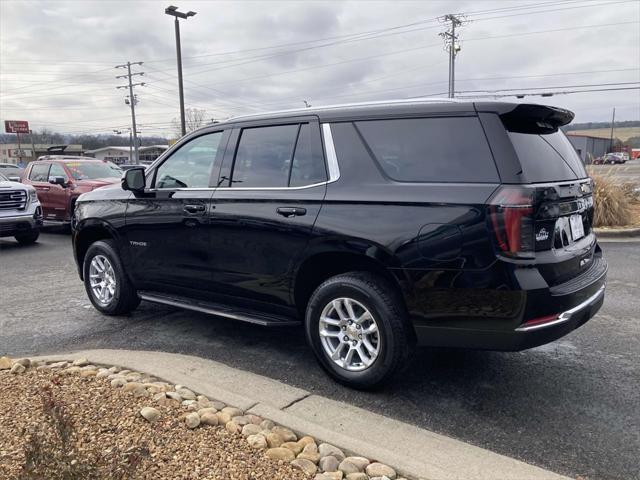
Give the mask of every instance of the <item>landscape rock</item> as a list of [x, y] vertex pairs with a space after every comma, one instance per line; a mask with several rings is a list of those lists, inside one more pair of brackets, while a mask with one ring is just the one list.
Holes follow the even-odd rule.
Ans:
[[261, 428], [264, 430], [271, 430], [275, 425], [275, 423], [273, 421], [269, 420], [263, 420], [260, 424]]
[[346, 475], [347, 475], [351, 473], [358, 473], [362, 471], [362, 469], [357, 466], [349, 461], [345, 459], [339, 464], [338, 469], [344, 473]]
[[18, 363], [22, 365], [26, 368], [29, 368], [31, 365], [31, 360], [28, 358], [22, 358], [17, 360], [13, 363]]
[[333, 456], [327, 456], [323, 457], [321, 456], [319, 463], [320, 470], [324, 472], [333, 472], [338, 470], [339, 462], [337, 458]]
[[139, 386], [132, 391], [134, 397], [137, 398], [145, 397], [149, 397], [151, 396], [149, 392], [141, 386]]
[[282, 460], [287, 462], [291, 462], [296, 458], [292, 451], [286, 448], [280, 447], [271, 448], [266, 451], [265, 455], [270, 458], [274, 460]]
[[109, 370], [105, 369], [101, 369], [97, 372], [96, 377], [99, 378], [107, 378], [111, 373]]
[[249, 424], [251, 423], [249, 418], [246, 416], [236, 416], [231, 419], [237, 424], [240, 426], [244, 426]]
[[314, 480], [342, 480], [343, 478], [343, 473], [340, 471], [337, 471], [333, 472], [327, 472], [319, 474], [317, 474], [314, 478]]
[[98, 372], [96, 370], [90, 369], [88, 370], [83, 370], [80, 372], [80, 376], [84, 378], [90, 377], [92, 376], [96, 376]]
[[258, 425], [253, 424], [249, 423], [251, 424], [244, 425], [242, 428], [241, 432], [244, 437], [248, 437], [253, 435], [257, 435], [260, 433], [261, 429]]
[[226, 407], [226, 404], [223, 402], [215, 400], [212, 400], [211, 402], [213, 407], [217, 410], [219, 411]]
[[196, 396], [195, 393], [188, 389], [183, 387], [184, 388], [176, 389], [176, 393], [177, 393], [181, 396], [183, 400], [196, 400]]
[[277, 434], [281, 436], [284, 442], [293, 442], [297, 441], [297, 437], [294, 432], [289, 429], [285, 427], [280, 426], [276, 426], [271, 429], [272, 432]]
[[152, 423], [156, 421], [160, 418], [161, 412], [156, 409], [152, 407], [143, 407], [140, 411], [140, 415], [148, 421]]
[[13, 363], [11, 359], [9, 357], [3, 356], [4, 357], [0, 357], [0, 370], [7, 370], [12, 368]]
[[347, 475], [346, 478], [348, 480], [369, 480], [369, 478], [366, 473], [359, 472], [361, 473], [352, 473]]
[[345, 457], [345, 461], [347, 461], [358, 467], [358, 468], [360, 472], [364, 472], [367, 466], [371, 463], [368, 459], [364, 457], [355, 456]]
[[323, 443], [319, 445], [319, 451], [321, 458], [323, 457], [332, 456], [336, 458], [340, 462], [345, 459], [345, 455], [342, 450], [334, 446], [327, 443]]
[[53, 369], [60, 369], [65, 368], [69, 365], [67, 361], [61, 361], [59, 362], [55, 362], [50, 364], [50, 367]]
[[21, 374], [25, 372], [26, 370], [25, 366], [19, 363], [14, 363], [10, 370], [10, 373], [13, 374]]
[[296, 459], [291, 462], [291, 466], [292, 465], [300, 469], [308, 475], [314, 475], [317, 471], [317, 466], [309, 460], [303, 459]]
[[72, 362], [72, 366], [82, 367], [85, 366], [89, 365], [89, 361], [85, 358], [84, 357], [76, 359]]
[[383, 477], [385, 476], [392, 480], [396, 479], [397, 475], [394, 469], [386, 465], [381, 463], [375, 462], [367, 466], [365, 472], [371, 477]]
[[310, 444], [316, 445], [316, 450], [314, 451], [317, 451], [317, 446], [314, 438], [309, 436], [304, 436], [298, 440], [298, 442], [303, 448]]
[[165, 392], [167, 397], [172, 399], [180, 403], [184, 400], [183, 399], [182, 397], [179, 393], [175, 392], [170, 391], [166, 392]]
[[273, 432], [271, 432], [267, 434], [266, 439], [268, 444], [270, 448], [275, 448], [279, 447], [284, 443], [284, 439], [278, 434]]
[[123, 378], [113, 378], [115, 379], [111, 380], [111, 385], [112, 387], [117, 388], [123, 387], [128, 384], [127, 383]]
[[141, 383], [135, 382], [129, 382], [124, 385], [123, 390], [125, 392], [132, 392], [137, 389], [139, 388], [143, 388]]
[[225, 427], [228, 432], [234, 434], [239, 433], [241, 429], [241, 427], [232, 420], [225, 424]]
[[305, 459], [310, 461], [314, 463], [314, 464], [318, 464], [320, 460], [320, 455], [319, 453], [305, 452], [304, 451], [298, 455], [297, 458], [301, 459]]
[[296, 442], [286, 442], [281, 445], [281, 447], [287, 448], [293, 451], [295, 455], [297, 455], [301, 453], [303, 447]]
[[218, 421], [216, 413], [217, 413], [216, 409], [212, 407], [206, 407], [208, 408], [203, 408], [198, 410], [197, 412], [201, 417], [205, 414], [208, 413], [213, 415], [216, 416], [216, 422]]
[[247, 414], [246, 417], [251, 421], [249, 422], [256, 425], [260, 425], [262, 423], [263, 419], [262, 417], [252, 414]]
[[214, 414], [216, 413], [206, 412], [202, 415], [201, 416], [198, 411], [198, 414], [200, 418], [200, 422], [205, 425], [213, 426], [217, 426], [218, 424], [218, 417]]
[[200, 417], [197, 413], [193, 412], [186, 415], [185, 419], [185, 423], [186, 425], [189, 429], [193, 429], [199, 426], [200, 424]]
[[240, 409], [235, 407], [228, 407], [228, 406], [221, 409], [223, 413], [228, 413], [231, 418], [239, 416], [241, 416], [245, 413]]
[[262, 449], [267, 448], [267, 443], [265, 437], [262, 435], [249, 435], [251, 436], [247, 437], [247, 441], [251, 447], [258, 449]]

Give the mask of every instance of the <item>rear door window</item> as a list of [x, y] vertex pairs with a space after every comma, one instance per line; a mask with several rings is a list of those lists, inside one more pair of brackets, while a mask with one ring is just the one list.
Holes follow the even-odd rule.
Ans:
[[376, 120], [356, 122], [356, 126], [382, 169], [390, 179], [403, 182], [453, 182], [498, 183], [499, 176], [478, 117], [449, 117], [447, 118], [429, 118]]
[[324, 161], [313, 153], [312, 143], [311, 126], [308, 124], [301, 124], [290, 173], [289, 186], [294, 187], [310, 185], [320, 183], [327, 180], [327, 176]]
[[36, 182], [48, 182], [48, 175], [50, 164], [34, 163], [29, 174], [29, 180]]
[[248, 128], [242, 130], [235, 158], [231, 186], [240, 188], [249, 187], [270, 188], [288, 186], [289, 174], [299, 128], [298, 124], [288, 125]]
[[561, 131], [547, 134], [534, 134], [507, 132], [518, 157], [525, 177], [528, 182], [535, 183], [581, 179], [587, 177], [584, 165], [570, 142]]

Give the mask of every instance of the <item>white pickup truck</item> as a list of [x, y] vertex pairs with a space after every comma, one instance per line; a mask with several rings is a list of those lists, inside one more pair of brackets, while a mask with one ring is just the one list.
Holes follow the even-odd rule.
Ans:
[[17, 182], [11, 181], [4, 175], [0, 172], [0, 237], [8, 237], [13, 236], [20, 244], [30, 244], [37, 241], [43, 221], [42, 209], [34, 187]]

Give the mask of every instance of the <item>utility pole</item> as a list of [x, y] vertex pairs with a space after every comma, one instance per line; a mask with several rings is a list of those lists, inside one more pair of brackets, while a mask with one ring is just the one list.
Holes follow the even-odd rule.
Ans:
[[177, 57], [178, 80], [179, 94], [180, 109], [181, 125], [181, 132], [183, 137], [186, 133], [186, 124], [184, 102], [183, 78], [182, 71], [181, 44], [180, 37], [180, 33], [179, 18], [186, 19], [195, 15], [196, 15], [196, 12], [190, 11], [186, 13], [179, 12], [178, 7], [170, 6], [165, 9], [165, 14], [175, 17], [175, 33]]
[[33, 131], [31, 130], [29, 130], [30, 137], [32, 149], [31, 159], [36, 160], [37, 157], [36, 156], [35, 146], [33, 136]]
[[449, 55], [449, 77], [448, 98], [454, 98], [455, 94], [455, 57], [462, 48], [458, 42], [458, 34], [456, 34], [456, 28], [463, 25], [462, 15], [448, 14], [439, 19], [444, 23], [449, 23], [449, 27], [448, 30], [439, 34], [445, 40], [445, 51], [448, 51]]
[[116, 76], [117, 79], [126, 78], [128, 79], [128, 85], [124, 85], [116, 87], [118, 89], [129, 89], [129, 102], [131, 110], [132, 120], [132, 130], [133, 144], [135, 155], [135, 157], [132, 162], [138, 165], [139, 161], [138, 146], [136, 124], [135, 113], [135, 106], [137, 102], [137, 99], [133, 92], [133, 88], [136, 86], [144, 86], [145, 82], [136, 83], [132, 83], [132, 77], [138, 75], [142, 76], [145, 72], [139, 72], [131, 73], [131, 65], [142, 65], [144, 62], [127, 62], [126, 64], [118, 65], [114, 68], [127, 68], [127, 74], [125, 75]]
[[613, 111], [611, 124], [610, 139], [610, 145], [609, 152], [613, 152], [613, 142], [614, 132], [615, 112], [615, 108], [614, 106]]

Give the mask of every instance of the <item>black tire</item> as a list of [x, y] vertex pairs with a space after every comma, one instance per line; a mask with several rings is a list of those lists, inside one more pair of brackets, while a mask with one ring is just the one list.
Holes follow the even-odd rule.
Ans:
[[[136, 309], [140, 302], [140, 299], [136, 290], [131, 283], [122, 265], [113, 240], [101, 240], [92, 244], [88, 249], [83, 261], [83, 274], [85, 289], [90, 300], [95, 308], [102, 313], [108, 315], [120, 315], [128, 313]], [[106, 304], [101, 304], [93, 293], [90, 282], [90, 268], [91, 262], [96, 255], [101, 255], [107, 258], [113, 270], [116, 283], [112, 299]]]
[[[409, 321], [402, 297], [388, 281], [380, 276], [367, 272], [350, 272], [329, 278], [317, 288], [310, 299], [306, 310], [305, 327], [307, 339], [323, 369], [338, 382], [355, 389], [370, 389], [380, 386], [406, 365], [414, 349], [415, 343], [415, 335]], [[342, 297], [347, 297], [355, 300], [367, 308], [374, 317], [378, 326], [379, 350], [378, 356], [369, 367], [360, 371], [350, 371], [336, 364], [323, 347], [319, 331], [320, 316], [324, 308], [333, 300]]]
[[20, 243], [21, 244], [26, 245], [35, 243], [39, 237], [39, 230], [33, 230], [28, 233], [17, 235], [15, 237], [16, 241]]

